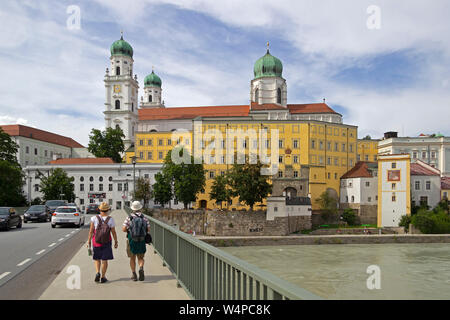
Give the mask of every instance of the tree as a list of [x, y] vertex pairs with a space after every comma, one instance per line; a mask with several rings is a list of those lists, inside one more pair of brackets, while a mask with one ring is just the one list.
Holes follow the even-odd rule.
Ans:
[[[173, 187], [173, 194], [177, 200], [182, 201], [186, 210], [189, 204], [196, 201], [198, 193], [203, 190], [206, 182], [205, 171], [202, 163], [199, 164], [195, 163], [194, 158], [185, 148], [175, 148], [168, 152], [166, 156], [162, 170], [163, 174], [164, 175], [169, 178]], [[189, 161], [178, 163], [174, 163], [172, 160], [172, 152], [178, 152], [179, 156]]]
[[248, 162], [245, 164], [234, 164], [232, 168], [227, 175], [230, 186], [232, 190], [232, 196], [238, 196], [239, 200], [249, 206], [251, 211], [253, 211], [254, 204], [263, 201], [272, 191], [272, 185], [267, 180], [267, 176], [261, 175], [261, 169], [263, 166], [259, 160], [257, 164], [249, 164]]
[[97, 129], [92, 129], [89, 138], [88, 150], [97, 157], [108, 157], [112, 158], [114, 162], [118, 163], [122, 162], [122, 158], [121, 154], [123, 153], [125, 148], [124, 146], [123, 139], [125, 136], [122, 131], [118, 126], [116, 129], [108, 128], [103, 132]]
[[17, 156], [16, 155], [19, 148], [19, 146], [11, 139], [10, 135], [3, 131], [3, 130], [0, 126], [0, 161], [6, 161], [14, 165], [20, 166], [17, 160]]
[[47, 177], [43, 175], [41, 177], [40, 189], [43, 194], [43, 198], [45, 201], [57, 199], [61, 199], [61, 193], [65, 199], [69, 202], [74, 202], [75, 198], [74, 190], [73, 177], [69, 177], [65, 171], [61, 168], [57, 168], [51, 172], [51, 174]]
[[147, 204], [150, 199], [151, 199], [152, 195], [152, 190], [151, 185], [149, 179], [146, 179], [141, 177], [137, 179], [136, 185], [136, 189], [133, 193], [133, 198], [136, 200], [143, 201], [144, 205], [145, 209]]
[[320, 207], [322, 212], [321, 215], [324, 220], [327, 221], [333, 216], [337, 215], [337, 200], [332, 197], [325, 191], [315, 200], [316, 202]]
[[347, 209], [345, 209], [342, 215], [342, 220], [346, 222], [349, 226], [353, 226], [356, 224], [357, 220], [357, 216], [353, 209], [349, 208]]
[[171, 179], [159, 171], [155, 176], [155, 184], [153, 184], [153, 197], [155, 201], [159, 203], [164, 207], [165, 204], [169, 203], [173, 196], [172, 189]]
[[370, 135], [366, 135], [362, 140], [371, 140], [372, 139]]
[[218, 203], [220, 203], [222, 209], [222, 204], [223, 202], [227, 202], [232, 199], [232, 194], [231, 190], [227, 187], [228, 185], [228, 181], [226, 177], [221, 175], [219, 175], [215, 177], [212, 185], [210, 194], [210, 198], [214, 200]]

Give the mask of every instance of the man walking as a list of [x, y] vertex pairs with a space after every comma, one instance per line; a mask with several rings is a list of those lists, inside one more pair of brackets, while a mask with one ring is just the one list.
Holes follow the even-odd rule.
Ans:
[[139, 281], [144, 281], [145, 277], [144, 272], [144, 258], [146, 251], [146, 246], [145, 237], [147, 233], [150, 233], [150, 225], [148, 219], [144, 216], [140, 210], [142, 209], [142, 204], [138, 201], [134, 201], [131, 206], [132, 212], [130, 216], [128, 216], [124, 222], [122, 230], [127, 233], [127, 254], [130, 259], [130, 265], [132, 273], [131, 279], [136, 282], [138, 279], [136, 272], [136, 258], [137, 256], [139, 267]]

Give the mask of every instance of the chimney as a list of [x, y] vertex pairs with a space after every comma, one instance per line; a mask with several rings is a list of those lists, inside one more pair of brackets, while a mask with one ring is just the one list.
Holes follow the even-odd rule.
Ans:
[[385, 133], [384, 134], [384, 139], [395, 138], [399, 137], [398, 136], [398, 132], [387, 132]]

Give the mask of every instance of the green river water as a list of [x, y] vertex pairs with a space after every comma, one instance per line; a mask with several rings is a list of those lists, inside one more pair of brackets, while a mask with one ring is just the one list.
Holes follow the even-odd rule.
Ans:
[[[450, 244], [381, 244], [366, 245], [310, 245], [243, 247], [227, 247], [221, 249], [241, 259], [253, 264], [326, 299], [450, 299]], [[381, 288], [369, 290], [367, 286], [367, 279], [372, 275], [367, 273], [367, 268], [372, 265], [379, 266], [381, 273]]]

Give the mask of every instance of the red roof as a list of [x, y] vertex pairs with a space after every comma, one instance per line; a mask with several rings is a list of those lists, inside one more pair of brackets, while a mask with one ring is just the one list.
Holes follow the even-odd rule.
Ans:
[[337, 113], [325, 103], [315, 103], [313, 104], [288, 104], [287, 107], [289, 110], [291, 114], [308, 113]]
[[410, 168], [410, 173], [411, 175], [430, 176], [440, 176], [440, 171], [419, 160], [415, 163], [411, 163]]
[[187, 107], [152, 108], [138, 110], [139, 120], [163, 120], [186, 119], [193, 119], [197, 117], [243, 117], [248, 116], [250, 110], [284, 110], [288, 109], [291, 114], [312, 113], [337, 113], [325, 103], [307, 104], [288, 104], [287, 108], [276, 104], [264, 104], [262, 105], [252, 102], [251, 106], [247, 105], [217, 106]]
[[375, 168], [377, 165], [377, 163], [371, 162], [366, 162], [360, 161], [356, 163], [356, 165], [342, 176], [341, 179], [356, 178], [369, 178], [374, 177], [369, 169], [368, 171], [369, 165]]
[[110, 158], [59, 158], [61, 159], [54, 160], [49, 162], [49, 164], [65, 165], [78, 164], [112, 164], [115, 162]]
[[0, 126], [5, 132], [11, 136], [20, 136], [42, 141], [46, 142], [60, 145], [73, 148], [85, 148], [83, 146], [71, 138], [63, 136], [42, 130], [22, 125], [14, 124], [16, 125], [0, 125]]
[[441, 189], [446, 190], [450, 190], [450, 177], [442, 177], [441, 180]]
[[197, 117], [231, 117], [248, 116], [249, 109], [249, 105], [238, 105], [234, 106], [216, 106], [194, 107], [180, 107], [160, 108], [138, 109], [139, 120], [155, 120], [168, 119], [166, 120], [175, 119], [193, 119]]

